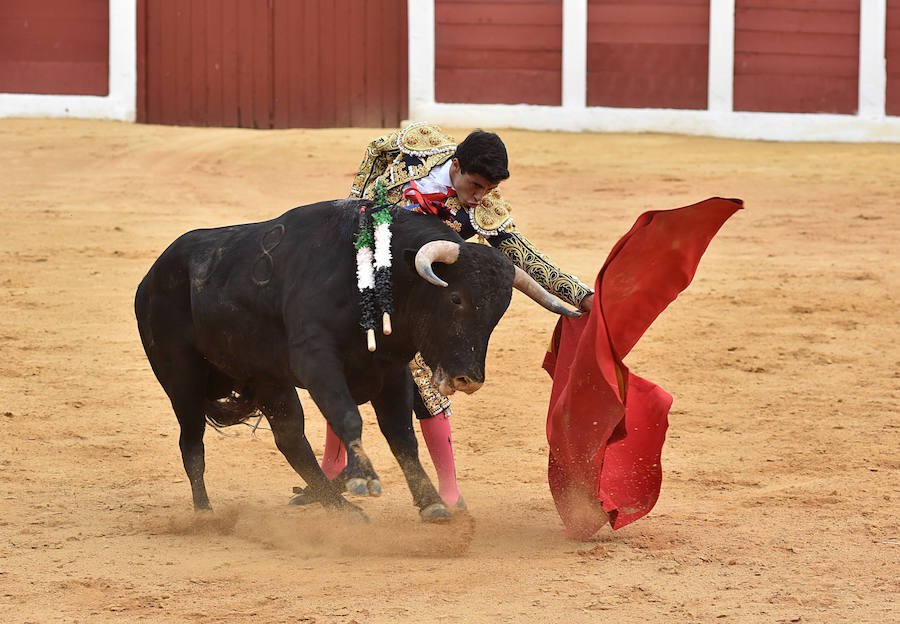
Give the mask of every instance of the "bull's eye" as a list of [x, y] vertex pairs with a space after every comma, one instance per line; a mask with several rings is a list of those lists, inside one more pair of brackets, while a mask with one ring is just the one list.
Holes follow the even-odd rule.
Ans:
[[456, 305], [462, 305], [462, 301], [458, 294], [454, 293], [453, 292], [450, 296], [450, 298], [451, 302]]

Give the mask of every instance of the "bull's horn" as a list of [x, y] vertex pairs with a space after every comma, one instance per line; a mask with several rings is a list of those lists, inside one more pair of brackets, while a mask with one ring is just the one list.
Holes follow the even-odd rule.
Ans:
[[514, 287], [522, 292], [549, 311], [572, 318], [577, 318], [581, 316], [581, 311], [569, 308], [555, 298], [519, 267], [515, 267], [515, 272]]
[[439, 240], [429, 242], [422, 246], [415, 255], [415, 266], [418, 273], [422, 278], [431, 283], [438, 286], [446, 287], [449, 285], [434, 273], [432, 266], [432, 262], [441, 262], [447, 264], [453, 264], [459, 258], [459, 244], [454, 242], [443, 240]]

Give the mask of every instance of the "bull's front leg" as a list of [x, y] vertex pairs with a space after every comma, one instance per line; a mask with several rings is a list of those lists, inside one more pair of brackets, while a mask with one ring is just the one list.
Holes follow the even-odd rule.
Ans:
[[322, 413], [332, 430], [347, 450], [347, 465], [341, 475], [348, 491], [355, 494], [368, 495], [379, 495], [381, 490], [379, 479], [362, 445], [362, 420], [357, 406], [350, 392], [340, 367], [331, 362], [331, 358], [320, 357], [315, 358], [317, 365], [314, 370], [308, 366], [299, 378]]
[[408, 368], [404, 366], [401, 371], [394, 375], [386, 377], [381, 393], [372, 400], [380, 428], [403, 472], [412, 495], [414, 504], [419, 508], [421, 518], [428, 522], [442, 522], [450, 519], [451, 515], [421, 464], [419, 459], [417, 442], [412, 424], [412, 409], [415, 386]]
[[319, 501], [324, 507], [347, 510], [363, 519], [367, 519], [366, 515], [361, 509], [345, 500], [340, 491], [323, 473], [305, 435], [303, 410], [294, 387], [270, 387], [259, 390], [260, 400], [259, 406], [269, 421], [275, 440], [276, 445], [290, 464], [306, 482], [309, 499]]

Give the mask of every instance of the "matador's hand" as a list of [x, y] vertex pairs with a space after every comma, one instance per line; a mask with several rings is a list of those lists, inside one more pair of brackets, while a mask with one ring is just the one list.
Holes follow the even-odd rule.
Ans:
[[589, 311], [592, 309], [594, 291], [590, 291], [585, 297], [583, 297], [579, 305], [580, 310]]

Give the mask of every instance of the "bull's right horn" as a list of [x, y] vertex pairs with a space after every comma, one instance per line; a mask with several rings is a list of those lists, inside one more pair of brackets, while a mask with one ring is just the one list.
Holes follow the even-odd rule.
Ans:
[[520, 268], [516, 266], [515, 271], [514, 287], [525, 294], [546, 309], [552, 312], [572, 318], [577, 318], [581, 316], [580, 310], [569, 308], [563, 304], [549, 293], [524, 271]]
[[432, 262], [441, 262], [445, 264], [452, 264], [456, 262], [459, 256], [459, 251], [460, 247], [458, 243], [444, 240], [435, 240], [427, 243], [420, 248], [416, 254], [415, 259], [415, 266], [418, 273], [421, 277], [430, 283], [439, 286], [444, 287], [448, 286], [447, 282], [439, 278], [434, 272], [432, 266]]

